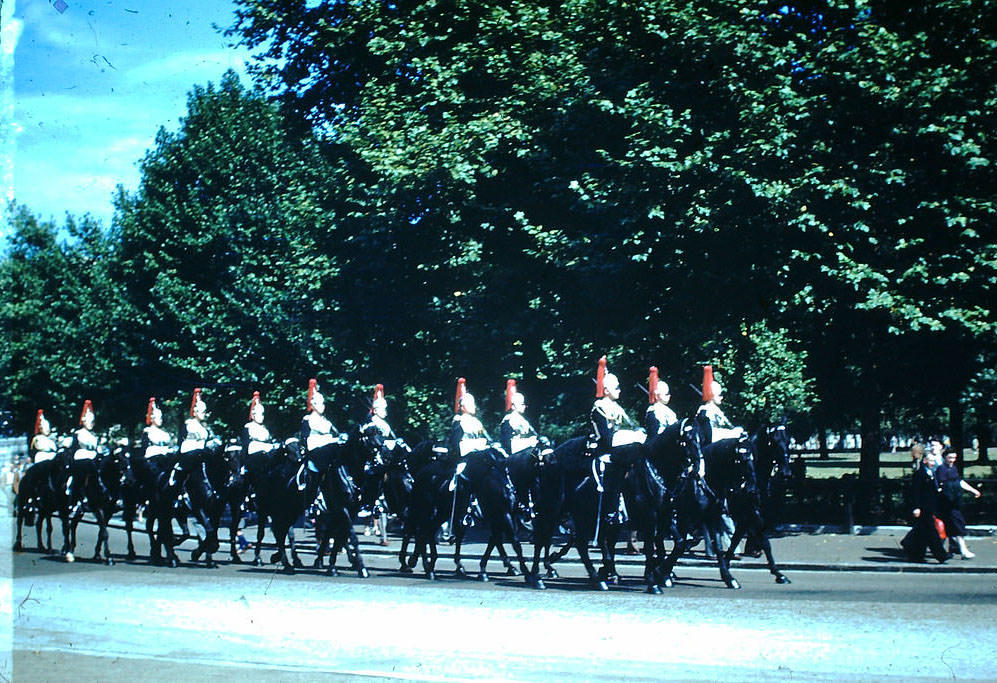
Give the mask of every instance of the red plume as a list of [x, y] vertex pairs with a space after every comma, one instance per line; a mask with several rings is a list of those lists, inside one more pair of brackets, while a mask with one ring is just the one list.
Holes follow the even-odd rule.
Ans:
[[375, 385], [375, 386], [371, 402], [370, 412], [373, 413], [374, 408], [373, 406], [373, 402], [379, 399], [384, 399], [384, 389], [383, 384], [379, 383]]
[[312, 400], [315, 393], [317, 389], [317, 380], [313, 378], [309, 380], [308, 391], [306, 401], [306, 410], [311, 413], [312, 407]]
[[511, 410], [513, 397], [516, 392], [516, 380], [512, 379], [507, 379], [505, 398], [505, 409], [507, 412]]
[[460, 404], [461, 400], [467, 392], [466, 391], [466, 379], [462, 377], [458, 378], [455, 399], [455, 414], [460, 414]]
[[604, 380], [606, 372], [607, 359], [606, 356], [602, 356], [598, 362], [598, 366], [596, 382], [596, 398], [602, 398], [604, 395]]
[[261, 403], [259, 391], [254, 391], [251, 401], [249, 409], [249, 419], [252, 421], [255, 407]]
[[36, 418], [34, 428], [34, 434], [36, 435], [40, 433], [40, 424], [44, 414], [42, 409], [37, 410]]
[[194, 388], [193, 394], [189, 413], [190, 417], [194, 417], [194, 408], [200, 397], [201, 392], [201, 388]]
[[648, 389], [649, 403], [652, 404], [656, 402], [656, 392], [658, 384], [658, 368], [655, 366], [651, 366], [650, 369]]
[[702, 398], [703, 402], [711, 401], [714, 397], [712, 386], [714, 381], [712, 365], [705, 365], [703, 371], [703, 387]]
[[156, 402], [154, 397], [150, 397], [148, 401], [146, 414], [145, 419], [145, 423], [147, 426], [152, 424], [152, 414], [156, 407]]
[[91, 399], [86, 399], [84, 403], [83, 408], [80, 415], [80, 424], [82, 426], [84, 417], [88, 412], [93, 412]]

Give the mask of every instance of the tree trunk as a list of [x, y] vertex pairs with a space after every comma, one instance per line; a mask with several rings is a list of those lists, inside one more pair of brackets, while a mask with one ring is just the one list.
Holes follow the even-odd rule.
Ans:
[[959, 461], [963, 461], [964, 431], [964, 410], [958, 399], [955, 399], [950, 406], [949, 417], [949, 432], [951, 443], [951, 447], [957, 452]]
[[820, 460], [829, 460], [829, 453], [827, 437], [827, 430], [822, 424], [818, 429], [819, 453]]
[[979, 463], [989, 463], [988, 449], [991, 445], [992, 426], [991, 425], [989, 412], [983, 411], [979, 414], [978, 436], [978, 457], [977, 459]]
[[863, 414], [860, 427], [861, 441], [859, 472], [860, 480], [869, 482], [879, 480], [881, 429], [881, 412], [878, 404], [869, 406]]

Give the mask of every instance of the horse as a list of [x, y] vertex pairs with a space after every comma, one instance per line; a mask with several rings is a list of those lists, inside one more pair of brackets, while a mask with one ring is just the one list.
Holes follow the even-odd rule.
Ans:
[[[623, 495], [630, 520], [644, 539], [644, 579], [648, 593], [660, 595], [663, 581], [659, 566], [666, 555], [664, 541], [666, 537], [673, 537], [673, 508], [672, 495], [682, 473], [697, 467], [702, 460], [700, 430], [696, 420], [684, 419], [669, 426], [646, 442], [644, 448], [644, 457], [634, 463], [624, 476]], [[607, 569], [602, 573], [611, 579], [616, 575], [614, 558], [615, 542], [607, 543], [608, 554], [603, 562]]]
[[[16, 539], [13, 548], [15, 552], [23, 550], [22, 533], [24, 523], [36, 525], [38, 552], [53, 553], [52, 538], [53, 525], [52, 517], [69, 504], [69, 495], [67, 491], [67, 482], [69, 475], [68, 461], [70, 456], [68, 450], [62, 448], [53, 459], [32, 464], [25, 472], [20, 481], [15, 501], [15, 515], [17, 519]], [[42, 542], [42, 530], [43, 520], [47, 528], [46, 544]]]
[[229, 528], [230, 542], [230, 558], [233, 563], [242, 563], [237, 547], [238, 527], [242, 513], [255, 512], [257, 532], [252, 563], [256, 566], [264, 566], [261, 554], [266, 528], [267, 515], [261, 512], [259, 498], [261, 489], [265, 491], [269, 483], [269, 473], [276, 465], [280, 458], [296, 457], [301, 454], [295, 449], [292, 456], [284, 444], [276, 443], [270, 451], [261, 451], [251, 454], [240, 450], [239, 456], [241, 465], [240, 470], [241, 475], [237, 484], [226, 489], [226, 496], [230, 511], [231, 519]]
[[716, 558], [721, 578], [728, 588], [739, 589], [741, 584], [730, 574], [728, 556], [722, 549], [722, 534], [725, 528], [722, 518], [724, 499], [706, 482], [711, 482], [711, 461], [716, 462], [721, 453], [727, 455], [732, 453], [743, 478], [753, 480], [754, 474], [751, 448], [747, 439], [737, 440], [730, 439], [704, 447], [701, 452], [702, 460], [680, 474], [674, 489], [673, 500], [676, 533], [672, 550], [660, 565], [660, 575], [664, 577], [663, 585], [670, 589], [674, 584], [673, 571], [676, 563], [696, 542], [696, 535], [700, 533], [706, 534], [717, 549]]
[[[761, 470], [766, 472], [765, 481], [769, 482], [768, 472], [775, 470], [777, 476], [784, 476], [782, 472], [788, 472], [788, 439], [779, 427], [764, 426], [750, 439], [732, 439], [724, 440], [704, 449], [707, 467], [707, 479], [726, 503], [736, 528], [724, 558], [729, 562], [733, 559], [738, 543], [746, 536], [764, 552], [769, 570], [779, 584], [791, 583], [789, 579], [780, 571], [775, 563], [770, 543], [765, 533], [764, 507], [767, 485], [762, 485]], [[760, 446], [758, 456], [762, 466], [755, 469], [755, 449]]]
[[[151, 553], [152, 562], [157, 564], [161, 561], [160, 552], [165, 553], [165, 564], [173, 569], [181, 564], [175, 549], [188, 535], [186, 531], [186, 519], [188, 511], [182, 498], [192, 498], [186, 484], [196, 473], [200, 477], [206, 476], [203, 467], [204, 463], [228, 459], [223, 452], [221, 439], [213, 436], [206, 441], [205, 447], [178, 454], [176, 461], [170, 469], [161, 471], [156, 475], [155, 500], [153, 514], [156, 519], [156, 534]], [[179, 539], [174, 535], [172, 523], [176, 518], [184, 533]], [[206, 487], [202, 492], [200, 484], [195, 486], [198, 490], [195, 497], [207, 492]], [[194, 512], [194, 506], [191, 505], [189, 512]], [[202, 543], [198, 545], [203, 550]]]
[[[489, 535], [485, 551], [480, 561], [479, 580], [488, 582], [487, 564], [492, 552], [497, 549], [509, 576], [524, 574], [528, 583], [535, 581], [526, 564], [521, 545], [516, 536], [516, 526], [513, 516], [515, 498], [505, 470], [504, 453], [495, 448], [469, 453], [455, 466], [448, 460], [440, 460], [430, 464], [417, 474], [413, 488], [409, 517], [410, 531], [415, 536], [415, 550], [406, 562], [410, 569], [421, 555], [427, 578], [435, 579], [435, 564], [438, 556], [436, 548], [436, 533], [444, 522], [448, 522], [455, 539], [455, 576], [466, 577], [467, 573], [461, 562], [460, 551], [467, 527], [464, 511], [469, 509], [472, 496], [476, 499], [481, 511], [481, 520]], [[519, 562], [519, 570], [514, 566], [505, 551], [503, 543], [508, 538]]]
[[[271, 562], [281, 562], [285, 573], [294, 573], [295, 569], [303, 566], [294, 546], [294, 540], [291, 531], [294, 524], [316, 499], [322, 484], [332, 468], [338, 465], [342, 443], [335, 442], [309, 451], [302, 457], [300, 441], [296, 438], [290, 438], [283, 443], [280, 454], [272, 460], [270, 468], [263, 474], [265, 485], [257, 487], [256, 496], [259, 516], [270, 519], [278, 550], [271, 556]], [[291, 544], [290, 557], [287, 550], [288, 538]], [[257, 543], [257, 556], [260, 551]]]
[[69, 503], [60, 511], [65, 537], [63, 553], [67, 561], [73, 562], [76, 543], [76, 531], [85, 511], [89, 511], [95, 518], [98, 528], [97, 540], [93, 560], [112, 566], [114, 562], [109, 550], [107, 525], [118, 508], [118, 500], [134, 479], [130, 466], [128, 450], [119, 445], [112, 448], [100, 446], [95, 461], [95, 474], [73, 482]]
[[361, 579], [370, 576], [359, 551], [359, 544], [353, 526], [353, 519], [360, 506], [359, 490], [355, 482], [370, 474], [365, 467], [371, 455], [380, 451], [383, 441], [380, 431], [373, 426], [366, 430], [353, 429], [348, 435], [346, 442], [337, 449], [335, 461], [320, 485], [324, 509], [316, 518], [315, 532], [317, 543], [315, 568], [322, 568], [324, 555], [329, 546], [329, 539], [333, 541], [326, 574], [337, 576], [336, 560], [340, 551], [345, 548], [349, 563]]
[[[576, 437], [561, 444], [553, 450], [540, 474], [540, 494], [533, 525], [534, 558], [531, 572], [539, 589], [545, 587], [539, 576], [540, 557], [543, 553], [546, 578], [558, 578], [553, 564], [565, 555], [573, 545], [576, 549], [591, 582], [600, 590], [609, 590], [606, 578], [597, 571], [589, 555], [589, 543], [605, 535], [605, 526], [602, 522], [606, 483], [599, 470], [601, 462], [587, 453], [587, 437]], [[552, 539], [566, 517], [572, 529], [570, 541], [559, 551], [551, 553]], [[620, 480], [612, 489], [619, 492]], [[614, 507], [618, 497], [610, 496]]]
[[123, 492], [122, 518], [125, 524], [127, 543], [126, 560], [134, 561], [137, 557], [133, 540], [134, 526], [140, 506], [145, 508], [145, 532], [148, 536], [150, 547], [150, 562], [159, 563], [162, 557], [155, 528], [156, 521], [159, 517], [160, 506], [164, 505], [162, 493], [168, 476], [177, 461], [178, 455], [176, 451], [151, 458], [146, 458], [143, 449], [136, 447], [131, 450], [130, 459], [131, 469], [134, 476], [133, 482]]
[[540, 481], [540, 472], [545, 460], [553, 451], [549, 439], [542, 437], [537, 445], [509, 455], [506, 461], [506, 467], [516, 495], [516, 507], [520, 515], [520, 521], [528, 530], [532, 530], [532, 520], [535, 515], [536, 502], [539, 497]]
[[[242, 492], [241, 479], [240, 445], [230, 443], [218, 452], [202, 460], [200, 465], [187, 479], [185, 488], [190, 504], [190, 510], [193, 516], [203, 528], [205, 534], [191, 554], [191, 562], [197, 562], [203, 553], [206, 568], [218, 567], [212, 556], [219, 548], [218, 530], [225, 507], [229, 504], [230, 497], [227, 492], [231, 489]], [[237, 528], [242, 509], [236, 502], [229, 511]]]

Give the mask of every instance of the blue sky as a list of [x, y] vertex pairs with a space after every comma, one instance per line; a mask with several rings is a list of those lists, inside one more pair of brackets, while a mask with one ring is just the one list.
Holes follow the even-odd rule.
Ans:
[[9, 102], [0, 100], [4, 113], [4, 154], [14, 147], [13, 179], [6, 178], [5, 191], [37, 214], [61, 223], [65, 214], [91, 214], [109, 225], [113, 211], [111, 198], [117, 183], [132, 191], [138, 184], [138, 164], [161, 126], [174, 131], [185, 112], [187, 94], [193, 85], [217, 82], [228, 67], [244, 75], [247, 51], [228, 47], [230, 41], [212, 28], [212, 24], [228, 27], [233, 21], [234, 4], [229, 0], [169, 0], [163, 3], [146, 0], [65, 0], [65, 10], [59, 13], [56, 0], [3, 0], [3, 52], [8, 54], [12, 38], [16, 38], [12, 69], [5, 63], [3, 96], [8, 100], [13, 82], [13, 121], [10, 117]]

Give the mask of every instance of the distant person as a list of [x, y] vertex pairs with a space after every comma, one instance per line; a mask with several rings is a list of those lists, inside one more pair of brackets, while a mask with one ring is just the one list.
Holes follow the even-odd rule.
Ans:
[[981, 492], [963, 479], [956, 465], [957, 454], [954, 450], [950, 449], [944, 452], [944, 462], [937, 467], [936, 476], [940, 491], [938, 516], [943, 520], [949, 540], [949, 548], [957, 547], [962, 559], [971, 559], [976, 556], [968, 549], [965, 540], [967, 530], [965, 519], [960, 508], [960, 495], [962, 491], [970, 492], [975, 498], [981, 497]]
[[939, 488], [935, 474], [936, 464], [934, 453], [930, 451], [924, 455], [922, 466], [915, 472], [912, 481], [912, 512], [914, 519], [911, 531], [900, 543], [910, 559], [919, 562], [924, 560], [926, 550], [930, 549], [932, 554], [939, 563], [943, 563], [949, 558], [935, 523], [935, 517], [938, 512]]
[[924, 446], [916, 441], [911, 447], [910, 451], [911, 461], [911, 469], [914, 473], [921, 467], [923, 455], [924, 455]]

